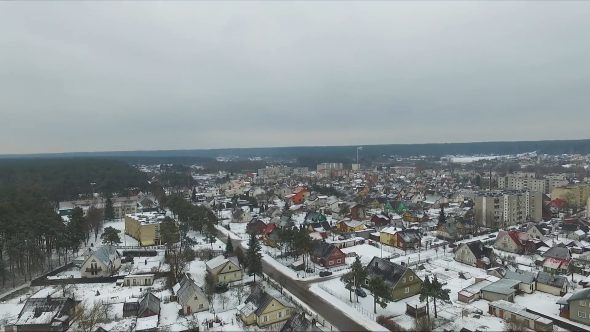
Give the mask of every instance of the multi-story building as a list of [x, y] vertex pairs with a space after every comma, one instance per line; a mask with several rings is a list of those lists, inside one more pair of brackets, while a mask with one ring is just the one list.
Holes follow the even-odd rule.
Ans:
[[526, 190], [543, 193], [549, 193], [549, 180], [545, 179], [539, 179], [534, 177], [534, 173], [532, 177], [529, 173], [524, 173], [522, 174], [510, 174], [504, 177], [498, 177], [498, 187], [502, 189], [517, 190]]
[[481, 226], [493, 228], [500, 228], [528, 221], [540, 221], [542, 218], [542, 194], [539, 192], [513, 190], [511, 191], [499, 191], [481, 192], [476, 195], [475, 200], [475, 219], [477, 224]]
[[551, 194], [551, 199], [555, 199], [558, 198], [566, 201], [570, 207], [583, 208], [587, 202], [587, 201], [590, 196], [590, 184], [586, 183], [580, 183], [554, 188]]
[[336, 176], [342, 176], [346, 174], [347, 173], [344, 169], [343, 163], [322, 163], [317, 165], [317, 171], [320, 175], [333, 177]]
[[125, 215], [125, 234], [129, 235], [138, 241], [141, 246], [160, 245], [160, 225], [166, 217], [164, 213], [152, 212], [144, 212], [142, 213], [137, 213]]

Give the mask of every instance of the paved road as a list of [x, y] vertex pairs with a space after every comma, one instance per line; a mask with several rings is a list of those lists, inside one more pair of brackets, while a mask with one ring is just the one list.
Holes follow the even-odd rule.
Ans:
[[[282, 272], [263, 260], [262, 264], [263, 268], [263, 272], [280, 284], [292, 294], [310, 307], [311, 309], [319, 314], [333, 326], [342, 331], [367, 331], [367, 329], [349, 317], [332, 304], [309, 290], [309, 282], [293, 280]], [[227, 238], [217, 229], [217, 235], [220, 240], [225, 242]], [[232, 239], [232, 243], [234, 247], [240, 246], [242, 241]]]
[[280, 271], [276, 269], [270, 264], [263, 261], [263, 271], [269, 276], [280, 284], [292, 294], [305, 303], [313, 310], [319, 314], [340, 331], [367, 331], [367, 329], [362, 326], [335, 307], [335, 306], [309, 290], [309, 285], [307, 282], [297, 281], [292, 279], [285, 275]]

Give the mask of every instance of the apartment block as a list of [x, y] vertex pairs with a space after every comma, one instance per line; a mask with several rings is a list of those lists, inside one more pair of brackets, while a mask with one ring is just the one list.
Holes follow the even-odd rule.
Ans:
[[560, 187], [556, 187], [551, 193], [551, 199], [555, 199], [558, 198], [566, 201], [571, 207], [582, 208], [585, 206], [590, 196], [590, 184], [586, 183], [577, 183], [579, 184], [574, 184]]
[[151, 212], [145, 212], [143, 213], [137, 213], [125, 215], [125, 233], [137, 240], [141, 246], [160, 245], [160, 225], [163, 221], [165, 217], [165, 213]]
[[509, 190], [504, 191], [497, 191], [481, 192], [476, 195], [474, 200], [475, 204], [475, 215], [476, 223], [481, 226], [493, 228], [500, 228], [528, 221], [540, 221], [542, 218], [542, 193], [525, 190]]
[[498, 187], [502, 189], [517, 190], [525, 190], [543, 193], [549, 193], [549, 180], [545, 179], [539, 179], [532, 177], [528, 176], [528, 172], [526, 177], [519, 174], [510, 174], [504, 177], [498, 177]]

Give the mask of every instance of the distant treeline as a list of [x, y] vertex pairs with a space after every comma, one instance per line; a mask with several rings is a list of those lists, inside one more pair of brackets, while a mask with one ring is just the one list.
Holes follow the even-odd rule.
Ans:
[[129, 188], [146, 189], [148, 184], [146, 176], [125, 162], [115, 160], [86, 158], [71, 158], [49, 159], [43, 158], [39, 159], [6, 159], [0, 160], [0, 196], [9, 195], [15, 191], [24, 188], [34, 189], [42, 193], [52, 202], [76, 198], [80, 194], [97, 192], [98, 193], [118, 193], [125, 194]]
[[[154, 163], [207, 164], [212, 169], [223, 168], [223, 163], [216, 162], [214, 158], [222, 156], [231, 156], [245, 159], [251, 157], [258, 157], [297, 161], [302, 165], [311, 166], [318, 161], [339, 162], [353, 163], [356, 158], [357, 146], [350, 146], [287, 147], [220, 149], [145, 151], [107, 152], [77, 153], [49, 154], [10, 156], [0, 156], [0, 159], [9, 157], [28, 158], [46, 158], [87, 157], [116, 159], [131, 163]], [[404, 157], [421, 155], [439, 157], [446, 155], [505, 154], [515, 154], [535, 151], [548, 154], [590, 154], [590, 139], [582, 140], [490, 142], [454, 143], [405, 144], [364, 145], [359, 154], [360, 160], [365, 161], [374, 160], [393, 155]], [[259, 162], [253, 162], [246, 167], [249, 171], [265, 163]], [[229, 163], [225, 166], [231, 171], [234, 167]]]

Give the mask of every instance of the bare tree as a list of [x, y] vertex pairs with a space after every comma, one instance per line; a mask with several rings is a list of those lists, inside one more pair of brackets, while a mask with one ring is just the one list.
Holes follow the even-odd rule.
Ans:
[[95, 330], [97, 325], [104, 322], [107, 322], [109, 315], [110, 307], [106, 304], [99, 302], [95, 302], [89, 307], [83, 304], [79, 306], [76, 312], [75, 316], [78, 322], [79, 329], [85, 332], [91, 332]]

